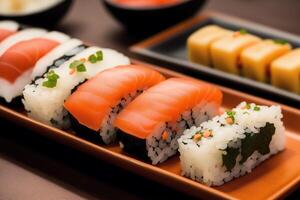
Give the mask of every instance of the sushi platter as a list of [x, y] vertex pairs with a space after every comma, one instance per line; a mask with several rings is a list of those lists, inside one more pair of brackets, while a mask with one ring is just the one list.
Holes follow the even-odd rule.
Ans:
[[[256, 199], [281, 198], [298, 186], [300, 181], [300, 139], [298, 125], [300, 118], [300, 111], [294, 108], [253, 96], [209, 82], [197, 79], [160, 67], [134, 60], [115, 50], [88, 45], [81, 41], [60, 32], [34, 28], [22, 28], [14, 21], [0, 21], [0, 116], [52, 139], [92, 155], [98, 158], [191, 195], [202, 198], [239, 199], [252, 199], [251, 193], [256, 192]], [[272, 181], [271, 185], [265, 186]]]
[[300, 108], [299, 73], [299, 63], [293, 66], [289, 64], [294, 58], [299, 57], [300, 37], [298, 36], [248, 21], [214, 12], [206, 12], [168, 29], [132, 46], [130, 50], [145, 59], [149, 60], [153, 60], [158, 63], [168, 64], [169, 68], [187, 73], [196, 77], [207, 80], [213, 79], [219, 84], [228, 86], [286, 104], [295, 107]]

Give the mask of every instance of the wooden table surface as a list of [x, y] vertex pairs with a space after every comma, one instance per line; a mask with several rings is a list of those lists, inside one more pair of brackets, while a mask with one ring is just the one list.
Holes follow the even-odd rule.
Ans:
[[[145, 179], [95, 159], [87, 155], [49, 140], [1, 119], [0, 124], [1, 128], [0, 133], [0, 200], [6, 200], [65, 199], [69, 200], [84, 199], [152, 199], [163, 196], [168, 197], [187, 198], [187, 196], [169, 188]], [[56, 29], [60, 30], [86, 41], [100, 46], [114, 48], [128, 54], [127, 47], [141, 39], [130, 35], [109, 15], [97, 0], [77, 0], [68, 14]], [[267, 25], [300, 35], [300, 0], [228, 0], [224, 1], [218, 0], [210, 0], [202, 10], [214, 10]], [[290, 194], [289, 199], [300, 199], [300, 190]]]

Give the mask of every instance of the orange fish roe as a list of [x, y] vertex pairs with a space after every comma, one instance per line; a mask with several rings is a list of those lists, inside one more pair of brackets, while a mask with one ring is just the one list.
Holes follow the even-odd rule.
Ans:
[[70, 74], [71, 75], [75, 73], [77, 71], [74, 69], [70, 69], [69, 75]]
[[169, 133], [166, 131], [164, 131], [162, 135], [162, 139], [165, 141], [167, 141], [168, 137], [169, 137]]
[[237, 31], [233, 33], [233, 37], [237, 37], [241, 35], [240, 31]]
[[228, 117], [227, 116], [226, 121], [228, 124], [233, 124], [234, 122], [232, 117]]
[[207, 138], [211, 136], [212, 134], [213, 133], [209, 130], [208, 130], [203, 133], [203, 137]]
[[195, 141], [199, 141], [202, 137], [202, 134], [200, 133], [196, 133], [193, 137], [193, 138]]

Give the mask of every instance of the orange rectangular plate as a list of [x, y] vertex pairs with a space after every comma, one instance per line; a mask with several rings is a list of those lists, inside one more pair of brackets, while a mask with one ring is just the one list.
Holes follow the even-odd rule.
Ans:
[[[300, 110], [282, 105], [284, 118], [284, 122], [286, 129], [287, 143], [286, 150], [271, 158], [260, 165], [251, 173], [227, 183], [220, 187], [209, 187], [184, 177], [180, 176], [180, 164], [178, 155], [157, 166], [153, 166], [127, 154], [121, 151], [118, 145], [107, 146], [94, 144], [81, 138], [72, 132], [67, 132], [51, 127], [29, 118], [24, 114], [24, 110], [6, 106], [0, 104], [0, 116], [33, 130], [37, 133], [55, 140], [59, 142], [73, 147], [108, 162], [158, 182], [169, 186], [184, 192], [201, 198], [240, 199], [253, 199], [254, 194], [256, 199], [269, 199], [282, 198], [294, 189], [299, 186], [300, 176], [300, 132], [298, 123], [300, 122]], [[253, 102], [258, 104], [271, 105], [276, 103], [223, 87], [219, 86], [224, 94], [224, 99], [222, 108], [226, 109], [234, 107], [242, 101]], [[168, 77], [186, 77], [184, 75], [162, 68], [144, 64], [161, 72]], [[134, 63], [142, 63], [135, 60]]]

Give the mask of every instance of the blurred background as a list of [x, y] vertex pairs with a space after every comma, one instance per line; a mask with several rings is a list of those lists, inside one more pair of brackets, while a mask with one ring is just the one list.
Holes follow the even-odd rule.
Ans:
[[[115, 48], [123, 51], [127, 51], [127, 46], [139, 41], [141, 38], [129, 33], [125, 31], [124, 27], [119, 22], [112, 18], [109, 12], [96, 0], [88, 0], [86, 1], [76, 0], [70, 12], [63, 21], [59, 24], [57, 28], [89, 42], [95, 43], [99, 45]], [[296, 34], [300, 34], [300, 27], [297, 22], [297, 19], [300, 19], [300, 1], [294, 0], [288, 0], [284, 1], [280, 0], [228, 0], [224, 1], [218, 0], [208, 0], [199, 12], [210, 10], [216, 11], [246, 19]]]
[[[114, 199], [121, 197], [125, 199], [151, 199], [168, 195], [168, 198], [174, 197], [186, 199], [190, 197], [169, 188], [145, 179], [95, 159], [90, 156], [37, 135], [28, 130], [17, 127], [13, 124], [1, 119], [0, 124], [1, 128], [0, 133], [0, 200], [13, 199]], [[99, 0], [77, 0], [71, 1], [67, 0], [63, 6], [45, 15], [32, 16], [37, 19], [23, 17], [19, 18], [27, 23], [31, 23], [53, 28], [92, 44], [116, 49], [131, 56], [128, 47], [149, 35], [138, 35], [139, 29], [142, 33], [146, 27], [139, 26], [128, 29], [111, 15], [111, 11], [104, 6], [104, 2]], [[210, 10], [238, 17], [273, 27], [281, 30], [300, 35], [299, 21], [300, 17], [300, 0], [228, 0], [224, 1], [218, 0], [207, 0], [196, 14]], [[7, 14], [4, 8], [8, 1], [0, 0], [0, 15], [1, 19], [20, 17], [15, 14]], [[300, 199], [299, 190], [287, 197], [291, 199]], [[56, 23], [61, 18], [60, 22]]]

